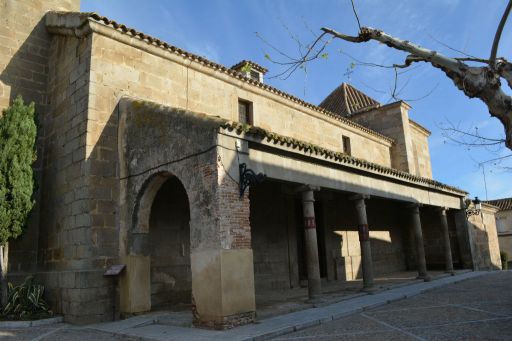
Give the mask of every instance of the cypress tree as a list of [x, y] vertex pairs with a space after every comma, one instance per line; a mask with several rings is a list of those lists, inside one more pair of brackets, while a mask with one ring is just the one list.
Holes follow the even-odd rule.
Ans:
[[29, 214], [34, 204], [32, 196], [35, 187], [32, 165], [36, 158], [36, 147], [35, 147], [37, 131], [35, 120], [35, 104], [25, 105], [22, 98], [18, 96], [10, 107], [3, 111], [0, 121], [0, 264], [1, 272], [0, 277], [2, 292], [2, 305], [5, 305], [7, 296], [7, 282], [6, 278], [8, 267], [8, 243], [23, 234]]

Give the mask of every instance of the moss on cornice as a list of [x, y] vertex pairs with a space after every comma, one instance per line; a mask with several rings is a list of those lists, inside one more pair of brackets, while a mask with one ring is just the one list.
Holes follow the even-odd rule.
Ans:
[[465, 191], [428, 178], [421, 177], [402, 171], [393, 168], [387, 167], [365, 160], [354, 157], [344, 153], [335, 151], [291, 137], [284, 136], [267, 130], [262, 128], [236, 122], [228, 122], [220, 126], [224, 129], [234, 132], [239, 135], [243, 133], [255, 136], [267, 140], [267, 142], [281, 145], [307, 153], [323, 157], [328, 160], [333, 160], [333, 161], [363, 169], [373, 171], [385, 175], [390, 175], [402, 179], [417, 183], [431, 186], [443, 190], [447, 190], [459, 193], [463, 195], [468, 194]]

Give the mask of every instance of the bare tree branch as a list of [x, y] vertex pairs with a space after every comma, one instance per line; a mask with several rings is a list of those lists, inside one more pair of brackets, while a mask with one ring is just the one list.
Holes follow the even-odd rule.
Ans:
[[467, 129], [460, 127], [460, 124], [456, 125], [449, 120], [447, 120], [448, 126], [437, 125], [439, 129], [443, 131], [442, 135], [449, 140], [457, 144], [470, 147], [499, 147], [499, 149], [492, 152], [495, 152], [501, 149], [505, 144], [505, 139], [501, 138], [496, 138], [479, 135], [478, 127], [474, 127], [475, 133], [471, 132]]
[[444, 56], [436, 51], [424, 48], [411, 42], [394, 37], [380, 30], [364, 27], [357, 36], [349, 36], [328, 28], [322, 28], [323, 32], [331, 35], [336, 38], [355, 43], [360, 43], [372, 40], [380, 42], [394, 49], [410, 53], [402, 67], [407, 67], [413, 62], [424, 61], [443, 71], [465, 95], [471, 98], [478, 98], [486, 104], [491, 115], [499, 119], [505, 128], [506, 146], [512, 150], [512, 98], [501, 89], [500, 77], [505, 78], [510, 86], [512, 82], [512, 65], [504, 59], [499, 59], [498, 72], [489, 66], [475, 67], [468, 65], [461, 60]]
[[453, 51], [461, 54], [464, 55], [469, 58], [473, 58], [478, 59], [478, 57], [471, 55], [470, 55], [463, 51], [456, 49], [441, 41], [436, 38], [429, 33], [427, 31], [428, 36], [433, 40], [439, 44]]
[[360, 32], [361, 30], [361, 25], [359, 17], [355, 7], [354, 0], [351, 0], [351, 3], [354, 15], [357, 21], [358, 26], [359, 30]]
[[490, 56], [491, 66], [494, 66], [496, 59], [497, 52], [501, 35], [508, 17], [510, 13], [512, 6], [512, 0], [509, 0], [509, 2], [504, 12], [500, 22], [498, 26], [497, 31], [495, 35], [492, 47]]

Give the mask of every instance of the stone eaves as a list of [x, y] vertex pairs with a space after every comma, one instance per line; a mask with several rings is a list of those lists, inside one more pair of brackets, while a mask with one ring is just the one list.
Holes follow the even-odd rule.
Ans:
[[221, 127], [230, 132], [234, 132], [238, 135], [245, 134], [256, 136], [265, 139], [270, 143], [283, 145], [307, 154], [312, 154], [350, 167], [368, 171], [388, 177], [406, 181], [424, 186], [432, 187], [440, 190], [453, 192], [463, 196], [469, 194], [462, 190], [431, 179], [417, 176], [409, 173], [354, 157], [344, 153], [330, 150], [304, 141], [270, 132], [260, 127], [250, 126], [231, 121], [224, 123]]
[[431, 131], [430, 131], [418, 123], [411, 119], [409, 119], [410, 124], [415, 128], [420, 131], [425, 135], [428, 137], [431, 135]]
[[[286, 99], [301, 106], [327, 116], [341, 122], [346, 125], [390, 143], [394, 143], [393, 139], [361, 125], [337, 114], [303, 100], [271, 86], [250, 78], [243, 73], [237, 71], [194, 54], [167, 43], [158, 39], [135, 30], [108, 18], [92, 12], [67, 12], [51, 11], [46, 14], [46, 24], [47, 28], [50, 33], [75, 36], [79, 37], [90, 34], [93, 30], [88, 23], [93, 22], [112, 29], [133, 39], [137, 39], [149, 45], [165, 50], [181, 57], [192, 61], [229, 76]], [[114, 38], [111, 34], [109, 38]]]
[[129, 97], [123, 97], [121, 101], [129, 105], [138, 110], [142, 108], [149, 110], [153, 110], [170, 111], [184, 115], [194, 120], [195, 124], [204, 126], [207, 129], [215, 129], [221, 132], [229, 132], [239, 135], [244, 135], [250, 137], [256, 137], [255, 142], [262, 139], [266, 140], [270, 143], [283, 145], [297, 151], [306, 154], [318, 156], [348, 167], [379, 174], [386, 177], [396, 179], [434, 188], [443, 191], [449, 191], [454, 192], [459, 195], [465, 196], [467, 192], [431, 179], [416, 176], [411, 174], [354, 157], [344, 153], [330, 150], [295, 138], [289, 137], [274, 133], [262, 128], [227, 120], [223, 118], [202, 113], [198, 113], [172, 107], [141, 99], [137, 99]]

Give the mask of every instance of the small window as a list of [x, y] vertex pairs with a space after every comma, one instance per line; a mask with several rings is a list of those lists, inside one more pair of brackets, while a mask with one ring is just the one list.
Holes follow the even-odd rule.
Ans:
[[252, 70], [250, 72], [250, 78], [254, 79], [252, 80], [260, 81], [260, 73], [256, 71]]
[[239, 117], [239, 122], [243, 124], [246, 124], [253, 125], [253, 117], [252, 102], [247, 101], [239, 99], [238, 103]]
[[351, 149], [350, 138], [347, 136], [342, 136], [343, 152], [348, 155], [351, 155]]

